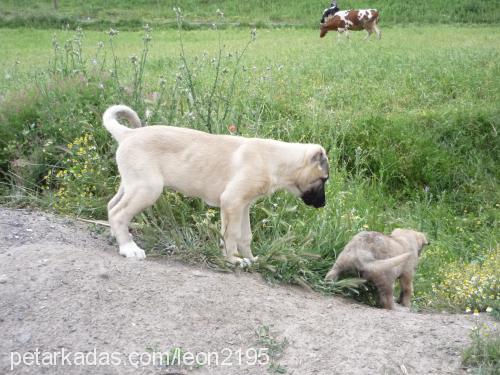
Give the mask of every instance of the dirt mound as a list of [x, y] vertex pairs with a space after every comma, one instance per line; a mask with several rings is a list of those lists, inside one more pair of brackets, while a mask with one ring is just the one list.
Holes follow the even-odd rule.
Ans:
[[[445, 314], [422, 314], [406, 311], [386, 311], [357, 304], [341, 298], [326, 297], [290, 287], [269, 285], [258, 276], [241, 272], [225, 274], [191, 267], [167, 260], [132, 261], [118, 256], [116, 246], [109, 244], [105, 238], [90, 231], [87, 225], [49, 215], [23, 210], [0, 209], [0, 373], [37, 374], [264, 374], [286, 368], [288, 374], [362, 374], [395, 373], [424, 374], [460, 373], [460, 352], [469, 342], [469, 333], [477, 317]], [[159, 352], [163, 352], [161, 365]]]

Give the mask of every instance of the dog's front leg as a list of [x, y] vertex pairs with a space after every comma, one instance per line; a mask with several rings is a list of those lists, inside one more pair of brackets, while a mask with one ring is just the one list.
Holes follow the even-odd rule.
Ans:
[[251, 230], [249, 212], [250, 204], [245, 206], [243, 211], [242, 218], [241, 233], [240, 238], [238, 244], [238, 250], [242, 256], [253, 262], [257, 259], [253, 255], [251, 249], [252, 234]]
[[225, 205], [221, 204], [221, 233], [224, 240], [223, 249], [224, 255], [228, 261], [234, 264], [241, 262], [241, 258], [238, 257], [238, 250], [237, 245], [241, 235], [242, 210], [236, 206], [230, 205]]

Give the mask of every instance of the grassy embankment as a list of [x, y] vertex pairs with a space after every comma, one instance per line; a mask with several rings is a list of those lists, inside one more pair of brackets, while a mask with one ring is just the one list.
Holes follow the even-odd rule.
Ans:
[[[141, 32], [123, 32], [114, 36], [99, 31], [57, 31], [53, 41], [54, 30], [0, 29], [3, 74], [0, 80], [0, 160], [2, 201], [11, 204], [27, 204], [48, 207], [62, 213], [105, 219], [105, 204], [116, 189], [117, 180], [113, 157], [115, 143], [101, 126], [100, 116], [108, 105], [120, 102], [133, 106], [144, 119], [146, 111], [151, 114], [148, 123], [167, 123], [226, 134], [229, 123], [237, 125], [239, 135], [269, 137], [288, 141], [319, 142], [328, 150], [332, 169], [325, 209], [312, 210], [284, 192], [259, 201], [252, 210], [255, 253], [261, 257], [255, 268], [270, 279], [307, 284], [320, 291], [336, 291], [338, 287], [322, 283], [322, 278], [345, 243], [360, 230], [369, 229], [388, 232], [395, 227], [411, 227], [427, 232], [433, 243], [425, 252], [417, 274], [415, 303], [420, 307], [481, 310], [498, 305], [499, 248], [498, 243], [498, 127], [500, 120], [499, 27], [428, 26], [383, 28], [383, 40], [361, 43], [362, 34], [355, 34], [352, 43], [334, 41], [334, 36], [320, 41], [317, 30], [259, 30], [253, 42], [248, 29], [205, 30], [182, 33], [184, 53], [175, 30], [153, 32], [153, 40], [144, 42]], [[139, 234], [145, 247], [153, 254], [175, 253], [184, 259], [224, 267], [218, 248], [218, 211], [208, 210], [200, 201], [166, 193], [154, 208], [139, 217]]]

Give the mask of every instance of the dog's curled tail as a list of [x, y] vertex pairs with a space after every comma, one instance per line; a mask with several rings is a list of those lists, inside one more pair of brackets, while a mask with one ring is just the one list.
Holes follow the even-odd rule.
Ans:
[[118, 142], [119, 143], [133, 130], [123, 125], [118, 122], [117, 117], [121, 116], [126, 118], [132, 126], [136, 128], [141, 126], [141, 122], [136, 112], [127, 106], [123, 105], [113, 105], [106, 110], [103, 115], [103, 123], [105, 127]]
[[367, 263], [363, 267], [360, 271], [361, 271], [369, 275], [372, 274], [379, 274], [387, 271], [403, 263], [410, 257], [410, 253], [406, 253], [397, 256], [385, 259], [377, 260]]

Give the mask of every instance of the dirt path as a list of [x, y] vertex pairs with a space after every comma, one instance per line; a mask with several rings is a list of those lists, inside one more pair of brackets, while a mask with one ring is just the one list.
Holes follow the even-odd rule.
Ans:
[[[295, 288], [270, 286], [258, 276], [244, 273], [226, 274], [191, 267], [167, 260], [133, 261], [120, 257], [104, 238], [91, 233], [86, 225], [44, 214], [0, 208], [0, 374], [270, 374], [268, 365], [253, 364], [255, 350], [276, 343], [278, 347], [284, 346], [283, 355], [274, 361], [287, 369], [287, 374], [460, 374], [460, 352], [469, 343], [469, 329], [474, 326], [476, 318], [471, 316], [440, 314], [420, 314], [403, 311], [389, 312], [360, 305], [340, 298], [324, 297]], [[174, 365], [147, 365], [151, 351], [167, 352], [180, 347], [186, 364], [178, 367], [178, 357], [173, 357]], [[255, 329], [268, 326], [275, 342], [266, 336], [258, 344]], [[197, 355], [202, 367], [190, 366], [189, 353]], [[11, 365], [24, 360], [12, 372]], [[141, 352], [143, 363], [137, 367]], [[81, 365], [84, 354], [87, 365]], [[280, 345], [286, 337], [288, 345]]]

